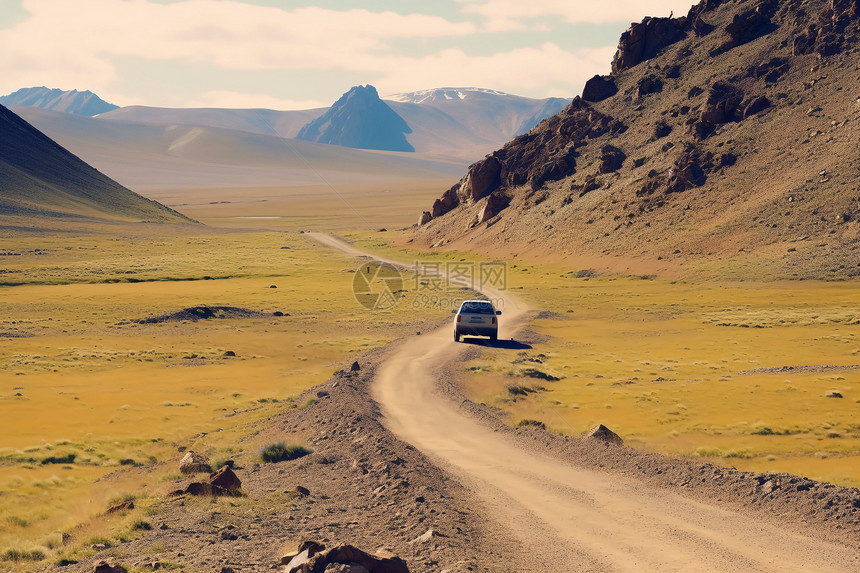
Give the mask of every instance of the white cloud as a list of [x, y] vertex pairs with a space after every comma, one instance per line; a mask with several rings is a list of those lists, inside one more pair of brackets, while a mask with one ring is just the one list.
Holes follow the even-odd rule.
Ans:
[[496, 89], [522, 95], [570, 97], [579, 94], [585, 81], [597, 73], [607, 73], [615, 47], [606, 47], [569, 52], [552, 43], [546, 43], [538, 47], [517, 49], [484, 57], [470, 56], [459, 50], [451, 49], [413, 61], [392, 61], [390, 68], [396, 72], [379, 79], [378, 86], [383, 93], [392, 93], [413, 91], [431, 86], [470, 86]]
[[165, 5], [143, 0], [88, 0], [84, 3], [65, 0], [24, 0], [23, 7], [31, 16], [10, 29], [0, 31], [0, 69], [4, 70], [1, 82], [6, 88], [43, 82], [86, 85], [103, 90], [117, 75], [111, 59], [118, 56], [155, 60], [205, 64], [232, 70], [313, 69], [350, 69], [350, 59], [366, 60], [375, 54], [386, 51], [386, 41], [404, 38], [417, 39], [467, 35], [476, 32], [474, 24], [450, 22], [440, 17], [424, 15], [399, 15], [392, 12], [374, 13], [360, 8], [341, 12], [314, 7], [299, 8], [290, 11], [246, 4], [238, 1], [191, 0]]
[[616, 0], [597, 2], [589, 0], [457, 0], [462, 3], [464, 12], [478, 14], [484, 18], [486, 31], [500, 32], [530, 28], [533, 20], [544, 17], [558, 18], [567, 23], [588, 23], [637, 22], [646, 16], [668, 16], [672, 12], [677, 16], [686, 15], [693, 3], [689, 0], [650, 0], [646, 2], [639, 0]]
[[[321, 99], [327, 99], [338, 74], [377, 86], [382, 92], [395, 93], [448, 85], [487, 87], [535, 97], [576, 95], [587, 77], [607, 72], [618, 36], [606, 39], [606, 47], [570, 51], [550, 42], [541, 45], [504, 47], [493, 53], [476, 56], [455, 47], [457, 38], [475, 36], [505, 46], [506, 36], [488, 31], [522, 28], [559, 31], [566, 24], [578, 22], [611, 22], [639, 20], [646, 13], [668, 15], [669, 10], [685, 4], [677, 0], [657, 0], [647, 4], [626, 0], [598, 3], [570, 0], [459, 0], [463, 11], [484, 17], [483, 26], [422, 14], [406, 15], [357, 9], [341, 11], [312, 7], [288, 9], [247, 4], [240, 0], [182, 0], [165, 5], [148, 0], [22, 0], [28, 17], [0, 33], [0, 94], [35, 85], [71, 89], [89, 89], [118, 104], [159, 104], [144, 98], [157, 98], [172, 105], [290, 108], [318, 106]], [[306, 83], [287, 92], [294, 100], [262, 94], [272, 77], [282, 74], [285, 82], [301, 76]], [[145, 68], [145, 81], [132, 86], [121, 81]], [[311, 78], [326, 77], [328, 94], [321, 94]], [[442, 43], [452, 47], [431, 53], [427, 47]], [[171, 77], [159, 69], [160, 63], [171, 63]], [[236, 85], [237, 78], [253, 78], [248, 86]], [[176, 70], [188, 70], [187, 76], [176, 81]], [[408, 45], [408, 56], [395, 48]]]

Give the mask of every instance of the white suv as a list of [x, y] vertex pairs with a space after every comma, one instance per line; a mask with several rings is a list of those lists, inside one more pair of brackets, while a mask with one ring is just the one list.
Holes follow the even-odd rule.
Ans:
[[454, 340], [459, 342], [461, 337], [467, 335], [489, 336], [490, 340], [495, 341], [498, 337], [498, 322], [496, 316], [503, 312], [495, 310], [491, 301], [485, 300], [465, 300], [458, 310], [452, 310], [456, 315], [454, 326]]

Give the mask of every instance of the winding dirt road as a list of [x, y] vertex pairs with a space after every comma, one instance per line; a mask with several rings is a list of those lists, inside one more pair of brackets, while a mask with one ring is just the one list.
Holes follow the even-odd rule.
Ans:
[[[435, 331], [401, 341], [389, 359], [378, 368], [373, 392], [383, 411], [385, 423], [398, 437], [413, 445], [467, 486], [481, 503], [483, 515], [520, 544], [521, 554], [512, 557], [512, 570], [533, 571], [706, 572], [746, 571], [765, 572], [860, 572], [860, 560], [857, 550], [780, 529], [777, 516], [768, 522], [712, 504], [706, 504], [620, 476], [580, 468], [561, 460], [526, 450], [468, 416], [436, 388], [444, 365], [461, 359], [467, 346], [454, 342], [450, 325]], [[505, 300], [501, 337], [510, 338], [524, 322], [527, 305], [510, 294], [490, 291], [484, 294]], [[310, 236], [324, 244], [356, 256], [372, 256], [332, 237], [315, 233]]]

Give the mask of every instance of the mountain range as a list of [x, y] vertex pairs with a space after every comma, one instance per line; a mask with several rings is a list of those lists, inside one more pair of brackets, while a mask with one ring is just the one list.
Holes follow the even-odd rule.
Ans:
[[78, 115], [93, 116], [115, 110], [119, 107], [106, 102], [90, 91], [80, 92], [76, 90], [67, 91], [42, 87], [33, 87], [31, 88], [23, 88], [11, 94], [4, 96], [0, 96], [0, 104], [9, 108], [26, 106], [65, 112]]
[[[368, 98], [353, 97], [359, 88], [352, 88], [330, 108], [282, 111], [261, 109], [167, 108], [128, 106], [98, 113], [98, 120], [117, 120], [154, 125], [182, 125], [233, 130], [294, 139], [305, 129], [305, 135], [317, 128], [311, 125], [326, 114], [339, 114], [330, 133], [339, 132], [336, 138], [330, 134], [325, 137], [308, 136], [312, 140], [332, 138], [332, 142], [350, 142], [347, 146], [410, 152], [410, 147], [418, 154], [430, 154], [458, 160], [466, 165], [564, 108], [570, 101], [560, 98], [532, 99], [479, 88], [443, 88], [393, 96], [380, 99], [366, 87], [361, 90]], [[354, 121], [366, 115], [353, 107], [368, 104], [371, 100], [377, 109], [390, 108], [396, 115], [386, 115], [404, 135], [394, 143], [382, 145], [364, 140], [376, 127], [380, 116], [366, 117], [366, 124], [336, 125], [351, 117]], [[44, 100], [27, 102], [11, 105], [47, 108]], [[73, 92], [66, 92], [70, 98]]]
[[646, 18], [622, 34], [609, 74], [589, 79], [581, 95], [559, 113], [473, 164], [459, 183], [446, 191], [422, 214], [411, 241], [417, 245], [468, 249], [509, 256], [528, 254], [568, 261], [600, 260], [611, 269], [678, 272], [684, 267], [713, 275], [800, 278], [860, 276], [860, 145], [860, 81], [857, 62], [860, 13], [857, 0], [818, 0], [779, 2], [772, 0], [702, 1], [681, 18]]

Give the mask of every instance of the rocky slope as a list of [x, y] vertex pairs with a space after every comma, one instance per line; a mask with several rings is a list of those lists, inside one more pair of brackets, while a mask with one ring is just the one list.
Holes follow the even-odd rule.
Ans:
[[423, 213], [412, 240], [426, 246], [450, 245], [507, 255], [529, 253], [571, 260], [584, 256], [601, 256], [609, 267], [676, 271], [684, 265], [716, 271], [727, 264], [746, 273], [793, 278], [860, 276], [860, 189], [856, 183], [860, 164], [860, 82], [857, 62], [860, 9], [856, 0], [736, 1], [704, 0], [682, 18], [647, 18], [623, 33], [608, 76], [594, 77], [569, 107], [470, 167], [467, 175]]
[[383, 101], [379, 97], [377, 90], [371, 85], [353, 87], [347, 92], [322, 116], [310, 122], [299, 131], [296, 138], [302, 140], [362, 149], [410, 152], [416, 150], [404, 137], [412, 131], [405, 121]]
[[92, 116], [118, 109], [118, 106], [106, 102], [95, 94], [89, 91], [80, 92], [76, 90], [65, 91], [58, 89], [51, 89], [44, 87], [22, 88], [11, 94], [0, 97], [0, 104], [10, 108], [15, 107], [34, 107], [87, 116]]
[[87, 219], [137, 222], [142, 221], [185, 223], [190, 222], [184, 216], [156, 202], [147, 199], [127, 189], [90, 166], [4, 107], [0, 105], [0, 225], [9, 217], [26, 217], [29, 224], [46, 218]]

